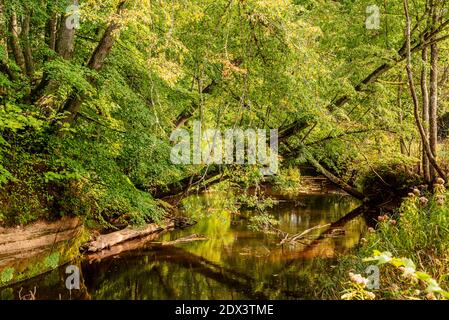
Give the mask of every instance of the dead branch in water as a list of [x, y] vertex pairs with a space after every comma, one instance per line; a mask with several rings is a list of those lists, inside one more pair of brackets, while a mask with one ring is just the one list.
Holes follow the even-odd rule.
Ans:
[[33, 291], [30, 290], [29, 293], [22, 296], [21, 293], [23, 289], [23, 287], [20, 288], [19, 293], [19, 300], [36, 300], [36, 286], [35, 286]]
[[160, 242], [152, 242], [149, 244], [154, 244], [164, 246], [171, 246], [179, 244], [188, 243], [196, 241], [202, 241], [209, 240], [206, 236], [198, 234], [194, 234], [184, 237], [172, 241]]
[[284, 237], [281, 241], [280, 243], [281, 245], [286, 244], [294, 245], [298, 243], [304, 244], [303, 240], [310, 241], [312, 240], [307, 238], [307, 237], [312, 231], [328, 227], [331, 225], [329, 224], [325, 224], [327, 225], [321, 225], [315, 226], [295, 235], [291, 235], [285, 232], [285, 236]]

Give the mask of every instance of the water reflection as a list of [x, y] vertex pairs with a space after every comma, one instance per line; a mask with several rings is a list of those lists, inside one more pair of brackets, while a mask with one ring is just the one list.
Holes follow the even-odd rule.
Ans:
[[[1, 299], [18, 298], [18, 290], [23, 287], [22, 293], [37, 287], [37, 299], [239, 299], [286, 299], [314, 298], [313, 279], [317, 262], [316, 257], [332, 257], [337, 252], [344, 252], [358, 243], [361, 234], [365, 226], [363, 219], [359, 218], [346, 223], [342, 237], [326, 237], [316, 245], [296, 248], [281, 247], [277, 236], [249, 230], [246, 219], [237, 218], [233, 205], [233, 194], [209, 193], [204, 195], [191, 197], [183, 203], [183, 213], [193, 217], [199, 222], [193, 227], [164, 235], [161, 240], [172, 240], [195, 233], [206, 235], [210, 240], [185, 244], [174, 247], [163, 247], [155, 248], [150, 246], [94, 262], [82, 261], [81, 266], [83, 276], [82, 290], [69, 292], [64, 288], [64, 267], [42, 277], [0, 291]], [[335, 194], [305, 196], [292, 198], [278, 196], [279, 203], [268, 211], [280, 220], [279, 228], [293, 234], [298, 233], [317, 225], [323, 225], [337, 220], [357, 206], [356, 202], [350, 198]]]

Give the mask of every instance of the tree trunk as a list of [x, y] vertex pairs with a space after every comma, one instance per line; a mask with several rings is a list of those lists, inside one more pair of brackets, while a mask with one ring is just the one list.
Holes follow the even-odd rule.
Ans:
[[51, 50], [56, 51], [57, 30], [58, 20], [58, 15], [55, 13], [53, 13], [50, 20], [47, 22], [46, 31], [46, 42], [48, 46]]
[[[403, 115], [402, 104], [402, 94], [403, 90], [402, 85], [398, 85], [397, 96], [397, 104], [399, 111], [398, 115], [399, 121], [400, 126], [402, 127], [403, 123], [404, 113]], [[405, 141], [403, 136], [401, 132], [399, 138], [400, 151], [402, 155], [407, 155], [407, 149]], [[398, 82], [401, 83], [403, 78], [399, 74], [398, 78]], [[408, 166], [404, 165], [404, 170], [407, 171], [407, 167]]]
[[307, 152], [305, 152], [307, 159], [309, 162], [311, 164], [320, 172], [333, 183], [346, 192], [357, 199], [362, 201], [365, 200], [365, 196], [355, 188], [351, 186], [347, 183], [330, 172], [326, 169], [311, 155]]
[[[62, 56], [66, 60], [70, 60], [73, 56], [74, 51], [75, 47], [75, 39], [76, 29], [68, 26], [70, 25], [69, 21], [74, 18], [70, 15], [65, 15], [61, 20], [56, 47], [56, 52]], [[69, 6], [78, 5], [78, 0], [69, 0], [68, 3]]]
[[24, 57], [27, 76], [31, 78], [34, 74], [34, 64], [31, 46], [30, 41], [30, 23], [31, 13], [27, 8], [25, 11], [25, 16], [22, 25], [22, 31], [21, 38], [23, 43], [24, 51]]
[[[431, 59], [430, 82], [430, 97], [429, 120], [429, 138], [430, 148], [433, 155], [436, 160], [437, 158], [437, 147], [438, 125], [438, 46], [436, 43], [431, 45]], [[435, 170], [431, 167], [431, 179], [434, 180], [436, 176]]]
[[411, 36], [410, 29], [410, 19], [408, 6], [408, 0], [404, 0], [404, 10], [406, 18], [406, 26], [405, 30], [406, 44], [406, 68], [410, 91], [414, 107], [414, 113], [415, 121], [417, 125], [425, 151], [429, 159], [429, 161], [432, 166], [440, 176], [442, 179], [446, 180], [446, 176], [443, 170], [439, 166], [433, 154], [428, 140], [426, 137], [425, 132], [420, 119], [419, 110], [419, 103], [417, 95], [415, 90], [412, 70], [411, 67], [411, 47], [410, 40]]
[[[422, 110], [422, 119], [423, 127], [425, 132], [426, 140], [429, 136], [429, 94], [427, 82], [427, 73], [428, 53], [428, 49], [426, 46], [422, 51], [422, 60], [423, 66], [421, 70], [421, 85], [422, 101], [423, 105]], [[425, 182], [428, 183], [431, 181], [429, 160], [423, 146], [422, 147], [422, 171]]]
[[10, 17], [10, 21], [9, 25], [10, 31], [10, 39], [9, 39], [12, 50], [16, 63], [24, 73], [26, 73], [25, 58], [20, 44], [19, 35], [18, 25], [17, 20], [17, 16], [15, 12], [13, 12]]
[[[100, 42], [95, 49], [88, 63], [88, 67], [93, 70], [97, 71], [101, 69], [106, 59], [112, 48], [115, 41], [115, 31], [119, 28], [119, 24], [115, 22], [111, 22], [104, 34]], [[119, 10], [123, 7], [124, 1], [123, 3]]]
[[[119, 24], [113, 21], [107, 28], [102, 38], [97, 46], [94, 51], [88, 63], [88, 67], [93, 70], [98, 71], [103, 67], [104, 63], [112, 48], [115, 41], [116, 34], [115, 30], [119, 29]], [[76, 116], [80, 109], [82, 104], [85, 100], [85, 96], [74, 91], [66, 102], [63, 111], [69, 112], [68, 116], [63, 120], [67, 123], [71, 123], [75, 120]], [[127, 1], [122, 1], [118, 6], [117, 14], [119, 14], [122, 10], [126, 2]], [[93, 83], [95, 79], [90, 79], [90, 82]]]
[[165, 230], [169, 229], [173, 229], [175, 226], [174, 220], [170, 219], [166, 219], [160, 223], [153, 223], [140, 227], [128, 227], [122, 230], [98, 236], [95, 240], [90, 242], [85, 245], [86, 251], [90, 253], [98, 252], [102, 250], [124, 242], [138, 238], [144, 237], [154, 233], [159, 233]]

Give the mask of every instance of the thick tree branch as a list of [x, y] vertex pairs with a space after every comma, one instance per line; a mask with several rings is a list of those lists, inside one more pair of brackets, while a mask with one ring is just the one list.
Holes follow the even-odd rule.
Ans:
[[365, 196], [355, 188], [333, 174], [322, 166], [309, 152], [305, 151], [304, 153], [309, 163], [313, 165], [316, 169], [333, 183], [346, 192], [357, 199], [362, 201], [365, 200]]

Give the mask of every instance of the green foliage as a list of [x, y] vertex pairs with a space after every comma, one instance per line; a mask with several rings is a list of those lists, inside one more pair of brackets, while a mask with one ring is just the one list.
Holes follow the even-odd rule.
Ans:
[[[448, 193], [439, 180], [434, 186], [434, 194], [416, 189], [404, 200], [394, 219], [385, 215], [379, 216], [377, 230], [371, 229], [368, 235], [356, 254], [360, 257], [370, 255], [374, 249], [374, 255], [364, 260], [366, 262], [375, 262], [380, 265], [389, 264], [382, 274], [382, 280], [380, 290], [376, 292], [376, 296], [383, 298], [404, 299], [425, 298], [429, 299], [442, 298], [448, 298], [448, 293], [441, 288], [448, 286], [447, 277], [449, 270], [446, 264], [449, 239], [449, 228], [448, 207], [446, 199]], [[345, 297], [352, 299], [366, 294], [360, 286], [350, 284]], [[419, 261], [419, 267], [427, 272], [417, 271], [415, 264], [411, 261]], [[394, 258], [399, 257], [411, 257], [409, 258]]]
[[45, 257], [44, 263], [45, 267], [50, 269], [54, 269], [58, 267], [59, 265], [60, 256], [59, 252], [54, 252], [46, 258]]
[[255, 231], [272, 232], [275, 227], [279, 225], [279, 221], [272, 215], [264, 213], [261, 214], [252, 216], [250, 219], [249, 227], [250, 229]]
[[0, 187], [2, 191], [0, 195], [0, 200], [3, 204], [1, 210], [1, 218], [7, 222], [24, 223], [35, 220], [41, 214], [45, 214], [46, 209], [40, 204], [47, 201], [52, 196], [44, 191], [45, 187], [40, 172], [56, 169], [56, 165], [51, 169], [45, 153], [45, 132], [47, 125], [39, 115], [35, 109], [25, 106], [8, 103], [0, 108]]
[[[357, 86], [370, 72], [386, 62], [395, 62], [403, 40], [402, 6], [398, 3], [376, 3], [386, 14], [381, 14], [381, 25], [388, 25], [388, 30], [369, 30], [364, 27], [366, 1], [275, 1], [263, 0], [231, 1], [223, 0], [154, 2], [131, 0], [117, 13], [118, 0], [104, 2], [89, 0], [80, 2], [80, 25], [75, 34], [73, 57], [64, 59], [50, 46], [47, 31], [52, 17], [65, 15], [66, 3], [52, 0], [42, 2], [13, 0], [4, 4], [2, 22], [16, 15], [20, 25], [29, 17], [31, 26], [29, 37], [35, 70], [32, 76], [23, 72], [11, 51], [0, 41], [0, 57], [2, 67], [11, 71], [13, 76], [1, 72], [0, 79], [1, 108], [0, 115], [0, 185], [2, 189], [0, 218], [12, 224], [71, 214], [86, 216], [89, 220], [108, 226], [130, 222], [141, 223], [159, 218], [164, 214], [150, 195], [191, 175], [204, 172], [205, 166], [178, 166], [171, 163], [169, 137], [182, 115], [189, 114], [189, 120], [182, 127], [190, 131], [192, 120], [201, 120], [205, 128], [286, 128], [300, 119], [308, 125], [279, 146], [286, 169], [307, 162], [302, 151], [308, 152], [333, 173], [350, 183], [378, 185], [378, 177], [371, 171], [396, 170], [396, 166], [409, 166], [417, 162], [412, 152], [400, 152], [399, 140], [403, 140], [417, 147], [417, 135], [406, 90], [397, 90], [397, 83], [404, 71], [399, 64], [368, 85]], [[255, 165], [226, 169], [233, 182], [246, 189], [262, 182], [263, 178]], [[106, 50], [101, 68], [89, 68], [111, 20], [116, 24], [111, 51]], [[295, 191], [299, 183], [300, 174], [287, 169], [273, 180], [280, 188]], [[77, 97], [81, 103], [73, 124], [63, 123], [67, 107]], [[352, 100], [336, 109], [331, 106], [342, 95]], [[424, 1], [418, 1], [413, 8], [418, 17], [424, 7]], [[357, 179], [369, 175], [372, 181]], [[423, 26], [418, 24], [416, 31], [422, 33]], [[408, 182], [399, 177], [401, 187]], [[2, 34], [10, 35], [6, 28]]]
[[299, 190], [301, 186], [301, 171], [297, 168], [289, 167], [285, 169], [283, 168], [280, 169], [278, 174], [273, 178], [273, 184], [275, 189], [287, 194], [296, 194]]
[[379, 163], [378, 166], [366, 168], [366, 172], [364, 170], [357, 182], [364, 194], [368, 196], [376, 195], [381, 202], [381, 198], [385, 200], [389, 197], [388, 193], [383, 194], [379, 194], [379, 190], [386, 190], [401, 195], [406, 194], [411, 185], [417, 185], [423, 181], [418, 174], [408, 171], [405, 164], [391, 162], [388, 164]]
[[237, 200], [241, 208], [247, 209], [251, 209], [256, 210], [260, 212], [264, 212], [267, 208], [271, 208], [274, 204], [274, 200], [272, 198], [261, 195], [253, 194], [255, 195], [245, 193], [239, 196], [238, 195]]
[[0, 284], [4, 284], [7, 283], [13, 279], [13, 277], [15, 269], [13, 268], [6, 268], [1, 272], [0, 279]]
[[397, 213], [397, 219], [390, 219], [383, 216], [379, 217], [378, 230], [367, 238], [369, 241], [366, 245], [367, 248], [376, 243], [376, 247], [380, 250], [392, 252], [396, 256], [409, 256], [415, 260], [426, 261], [432, 264], [432, 257], [427, 257], [429, 254], [440, 258], [445, 257], [449, 248], [449, 218], [448, 213], [449, 207], [446, 200], [447, 194], [444, 185], [436, 184], [434, 195], [417, 189], [405, 199]]

